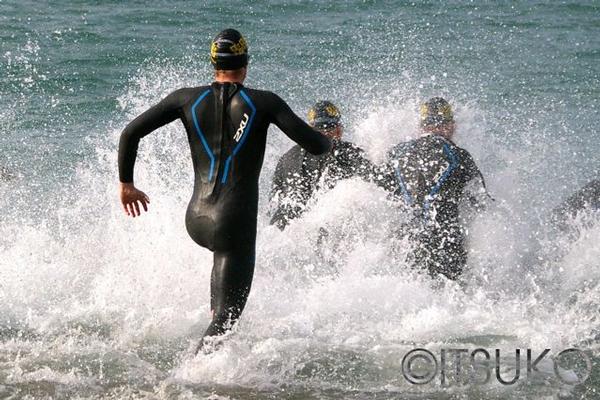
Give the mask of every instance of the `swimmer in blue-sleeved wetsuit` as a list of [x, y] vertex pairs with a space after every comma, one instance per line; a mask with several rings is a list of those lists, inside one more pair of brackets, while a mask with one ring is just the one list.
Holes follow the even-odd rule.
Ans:
[[250, 289], [254, 270], [258, 196], [258, 182], [265, 149], [267, 130], [271, 123], [277, 125], [285, 134], [312, 154], [322, 154], [330, 151], [331, 143], [328, 138], [314, 130], [297, 116], [281, 98], [270, 92], [246, 88], [242, 84], [245, 78], [248, 58], [246, 42], [237, 30], [227, 29], [216, 36], [211, 45], [211, 61], [215, 68], [215, 82], [208, 86], [179, 89], [132, 121], [122, 133], [119, 146], [119, 172], [121, 184], [121, 200], [126, 213], [134, 217], [140, 215], [140, 205], [147, 211], [148, 197], [133, 186], [133, 170], [139, 140], [156, 129], [176, 119], [181, 119], [187, 132], [195, 174], [194, 191], [186, 213], [186, 228], [194, 242], [214, 252], [214, 261], [211, 279], [211, 300], [212, 320], [198, 348], [200, 350], [206, 338], [224, 334], [239, 318], [245, 305]]
[[462, 273], [467, 260], [467, 253], [465, 243], [465, 230], [459, 219], [459, 206], [463, 203], [475, 211], [481, 211], [490, 197], [487, 193], [483, 176], [469, 152], [457, 146], [452, 140], [455, 130], [455, 122], [451, 106], [444, 98], [434, 97], [421, 105], [421, 125], [422, 135], [418, 138], [395, 146], [388, 155], [387, 172], [387, 180], [389, 187], [413, 214], [413, 222], [409, 234], [416, 246], [410, 258], [413, 264], [426, 270], [434, 277], [441, 275], [453, 280], [458, 278]]

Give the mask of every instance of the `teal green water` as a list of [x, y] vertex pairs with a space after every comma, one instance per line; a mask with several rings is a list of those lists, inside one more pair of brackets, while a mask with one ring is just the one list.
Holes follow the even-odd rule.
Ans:
[[[541, 220], [564, 197], [599, 174], [600, 44], [600, 5], [596, 2], [549, 2], [259, 1], [253, 2], [173, 1], [135, 2], [58, 1], [50, 3], [0, 0], [0, 165], [12, 176], [0, 186], [0, 398], [71, 398], [291, 398], [595, 398], [600, 387], [598, 357], [591, 380], [572, 388], [543, 380], [509, 389], [411, 387], [400, 380], [398, 360], [408, 343], [437, 346], [477, 336], [489, 337], [495, 347], [581, 345], [593, 353], [597, 342], [599, 224], [577, 221], [581, 235], [575, 242], [551, 244]], [[185, 351], [207, 320], [210, 255], [197, 249], [186, 236], [182, 217], [191, 189], [191, 172], [184, 134], [174, 125], [143, 140], [136, 174], [157, 204], [147, 218], [134, 225], [122, 217], [116, 201], [116, 147], [120, 131], [133, 117], [176, 88], [211, 82], [207, 51], [211, 38], [224, 27], [237, 27], [249, 40], [251, 59], [247, 86], [276, 91], [301, 115], [315, 100], [326, 98], [341, 106], [348, 137], [366, 149], [374, 161], [398, 141], [415, 133], [418, 102], [442, 94], [455, 105], [459, 129], [457, 141], [475, 156], [498, 203], [473, 229], [470, 292], [448, 287], [440, 294], [414, 276], [396, 275], [404, 260], [389, 249], [395, 244], [378, 230], [395, 217], [368, 187], [347, 185], [324, 197], [321, 208], [286, 235], [266, 227], [266, 193], [277, 156], [291, 145], [273, 128], [262, 178], [259, 244], [259, 275], [242, 325], [221, 354], [190, 361]], [[319, 218], [333, 225], [339, 272], [328, 275], [311, 253]], [[282, 302], [273, 282], [287, 289], [289, 299]], [[540, 259], [531, 256], [535, 249], [543, 253]]]
[[485, 121], [485, 133], [518, 147], [539, 140], [557, 147], [549, 149], [549, 161], [554, 165], [565, 161], [559, 152], [565, 144], [582, 155], [562, 174], [539, 171], [543, 178], [573, 189], [573, 179], [579, 184], [597, 173], [596, 151], [599, 74], [598, 8], [595, 4], [513, 3], [475, 5], [464, 3], [355, 2], [342, 4], [266, 2], [230, 4], [187, 2], [141, 4], [55, 2], [52, 7], [35, 3], [2, 2], [1, 28], [2, 78], [1, 94], [3, 163], [25, 174], [33, 162], [46, 172], [35, 175], [40, 178], [64, 179], [78, 162], [84, 162], [93, 147], [86, 139], [103, 137], [112, 128], [118, 129], [128, 121], [117, 101], [139, 71], [156, 70], [167, 64], [177, 68], [178, 79], [171, 77], [172, 85], [199, 84], [210, 78], [210, 69], [206, 62], [206, 49], [211, 37], [223, 26], [235, 26], [244, 31], [250, 41], [252, 60], [249, 84], [278, 91], [299, 110], [306, 108], [315, 98], [330, 97], [344, 106], [351, 124], [361, 120], [370, 108], [411, 98], [421, 98], [440, 93], [478, 111], [476, 117]]

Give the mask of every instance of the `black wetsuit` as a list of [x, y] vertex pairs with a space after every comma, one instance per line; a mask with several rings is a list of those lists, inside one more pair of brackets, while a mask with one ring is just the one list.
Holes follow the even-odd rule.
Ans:
[[397, 145], [388, 155], [388, 181], [395, 194], [402, 199], [413, 215], [413, 223], [411, 229], [411, 236], [416, 242], [416, 250], [413, 255], [413, 261], [417, 266], [426, 268], [433, 277], [440, 273], [451, 279], [455, 279], [461, 274], [467, 258], [463, 228], [459, 222], [459, 206], [463, 200], [468, 200], [472, 206], [479, 208], [482, 204], [476, 191], [470, 192], [467, 184], [477, 178], [481, 179], [480, 193], [485, 193], [483, 178], [473, 159], [469, 153], [452, 142], [439, 136], [427, 135], [414, 140]]
[[330, 149], [330, 140], [311, 128], [295, 114], [281, 98], [271, 92], [249, 89], [234, 83], [214, 83], [210, 86], [180, 89], [174, 92], [131, 122], [122, 133], [119, 148], [119, 172], [121, 182], [132, 182], [134, 164], [139, 140], [154, 130], [176, 119], [181, 119], [187, 132], [195, 174], [194, 191], [186, 213], [186, 226], [189, 234], [196, 243], [214, 252], [214, 263], [211, 279], [211, 308], [214, 317], [204, 336], [213, 336], [223, 334], [240, 316], [249, 293], [254, 269], [258, 195], [258, 182], [265, 149], [267, 129], [272, 122], [293, 140], [313, 154], [322, 154]]
[[277, 164], [273, 179], [271, 194], [271, 201], [275, 203], [275, 206], [270, 223], [276, 225], [283, 230], [291, 220], [298, 217], [305, 211], [306, 205], [316, 190], [323, 188], [332, 189], [338, 181], [356, 176], [371, 181], [375, 178], [377, 172], [373, 164], [366, 158], [363, 150], [348, 142], [334, 139], [332, 151], [324, 155], [316, 156], [308, 153], [299, 146], [294, 146], [281, 157]]

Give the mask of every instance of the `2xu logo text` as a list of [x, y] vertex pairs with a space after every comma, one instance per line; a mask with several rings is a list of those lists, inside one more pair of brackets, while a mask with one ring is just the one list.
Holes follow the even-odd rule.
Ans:
[[248, 114], [244, 113], [239, 127], [236, 132], [234, 136], [234, 140], [238, 143], [243, 134], [249, 118]]

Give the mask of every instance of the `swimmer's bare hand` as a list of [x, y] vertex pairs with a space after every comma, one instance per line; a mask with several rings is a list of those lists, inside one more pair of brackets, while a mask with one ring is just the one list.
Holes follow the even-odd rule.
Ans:
[[140, 203], [144, 211], [148, 212], [148, 206], [147, 206], [150, 202], [148, 196], [144, 193], [136, 188], [133, 183], [123, 183], [121, 182], [119, 186], [120, 198], [123, 208], [125, 212], [128, 216], [136, 217], [141, 215], [140, 207]]

